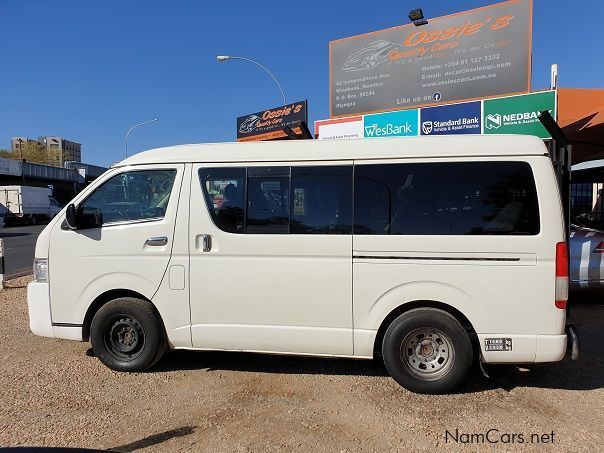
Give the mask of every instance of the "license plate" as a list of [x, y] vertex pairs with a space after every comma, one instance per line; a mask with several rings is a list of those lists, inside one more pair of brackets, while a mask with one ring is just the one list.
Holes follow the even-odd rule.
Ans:
[[512, 351], [512, 338], [485, 338], [485, 351]]

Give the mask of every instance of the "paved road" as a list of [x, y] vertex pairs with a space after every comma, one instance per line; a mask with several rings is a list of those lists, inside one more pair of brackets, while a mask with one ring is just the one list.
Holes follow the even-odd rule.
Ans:
[[36, 225], [34, 226], [26, 226], [6, 227], [0, 230], [0, 237], [4, 238], [5, 250], [5, 274], [8, 276], [25, 272], [31, 271], [37, 237], [46, 225]]

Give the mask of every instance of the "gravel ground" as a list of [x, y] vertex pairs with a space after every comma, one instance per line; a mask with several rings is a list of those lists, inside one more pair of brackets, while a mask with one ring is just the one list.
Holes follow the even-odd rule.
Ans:
[[[150, 373], [122, 374], [107, 370], [90, 352], [89, 344], [35, 337], [28, 328], [25, 286], [30, 277], [9, 281], [10, 288], [0, 292], [0, 446], [59, 446], [107, 449], [118, 451], [197, 451], [220, 452], [245, 451], [511, 451], [604, 451], [604, 363], [601, 359], [601, 346], [604, 342], [604, 306], [592, 303], [575, 307], [573, 317], [582, 338], [582, 361], [578, 365], [567, 359], [562, 363], [527, 367], [490, 366], [490, 380], [473, 373], [467, 385], [456, 394], [444, 396], [418, 396], [399, 387], [376, 362], [269, 356], [233, 353], [173, 352]], [[491, 429], [489, 438], [500, 442], [495, 444], [482, 443], [481, 436]], [[538, 435], [541, 443], [528, 443]]]

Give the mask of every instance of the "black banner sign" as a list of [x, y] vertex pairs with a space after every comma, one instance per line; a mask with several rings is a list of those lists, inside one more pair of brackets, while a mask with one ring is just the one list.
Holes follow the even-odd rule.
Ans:
[[285, 105], [243, 116], [237, 118], [237, 141], [255, 141], [279, 139], [287, 136], [283, 129], [286, 125], [291, 128], [298, 134], [303, 133], [298, 125], [302, 122], [308, 123], [307, 99], [299, 102], [289, 103]]

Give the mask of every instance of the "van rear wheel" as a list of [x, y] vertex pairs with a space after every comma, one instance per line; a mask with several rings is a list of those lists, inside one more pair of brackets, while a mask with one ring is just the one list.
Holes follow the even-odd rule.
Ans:
[[391, 323], [385, 334], [382, 346], [382, 352], [386, 368], [395, 381], [409, 390], [417, 393], [440, 394], [449, 392], [462, 381], [471, 367], [473, 354], [471, 342], [466, 332], [457, 319], [450, 314], [441, 310], [430, 308], [418, 308], [402, 314]]
[[90, 335], [93, 351], [100, 361], [112, 370], [134, 372], [144, 371], [152, 367], [163, 355], [167, 348], [167, 344], [162, 323], [150, 302], [136, 298], [126, 297], [113, 300], [101, 307], [92, 320], [91, 331]]

